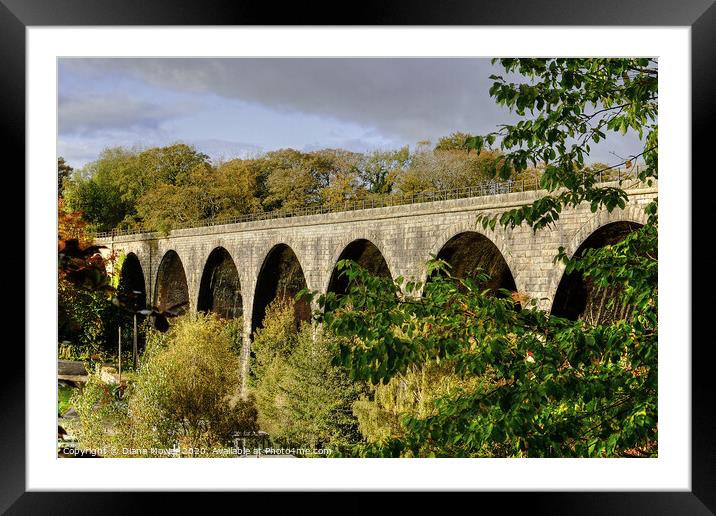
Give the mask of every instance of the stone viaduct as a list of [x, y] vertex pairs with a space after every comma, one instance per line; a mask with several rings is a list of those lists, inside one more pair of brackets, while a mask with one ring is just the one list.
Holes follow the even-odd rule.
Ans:
[[[558, 247], [564, 246], [570, 256], [602, 233], [608, 238], [615, 228], [622, 232], [645, 222], [644, 206], [657, 196], [658, 186], [637, 185], [628, 188], [629, 202], [624, 209], [592, 213], [588, 205], [563, 211], [555, 225], [535, 233], [526, 225], [512, 229], [484, 230], [475, 223], [478, 213], [498, 213], [530, 202], [543, 195], [545, 191], [530, 191], [329, 213], [172, 230], [169, 234], [143, 233], [98, 238], [97, 242], [126, 256], [122, 271], [123, 279], [146, 296], [147, 303], [166, 309], [179, 306], [182, 311], [213, 310], [225, 316], [243, 317], [245, 358], [250, 347], [250, 335], [261, 323], [267, 304], [283, 289], [292, 293], [305, 286], [320, 293], [342, 288], [334, 272], [337, 260], [351, 258], [379, 273], [421, 281], [426, 279], [425, 263], [433, 254], [445, 258], [459, 274], [467, 274], [470, 267], [481, 266], [497, 277], [500, 285], [538, 300], [541, 308], [554, 310], [553, 303], [563, 276], [564, 265], [552, 263]], [[461, 262], [471, 264], [467, 269]]]

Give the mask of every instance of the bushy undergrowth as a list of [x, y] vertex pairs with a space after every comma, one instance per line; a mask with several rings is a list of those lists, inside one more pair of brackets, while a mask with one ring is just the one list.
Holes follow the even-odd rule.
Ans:
[[256, 416], [252, 401], [240, 398], [240, 378], [239, 357], [232, 349], [234, 344], [226, 323], [215, 316], [199, 314], [180, 318], [165, 335], [151, 331], [147, 336], [147, 349], [135, 382], [120, 396], [117, 386], [108, 386], [93, 376], [73, 401], [80, 418], [74, 432], [84, 448], [104, 448], [104, 456], [132, 456], [125, 450], [150, 448], [173, 449], [178, 446], [182, 455], [193, 454], [191, 450], [205, 448], [209, 454], [212, 448], [230, 446], [234, 432], [254, 431]]
[[454, 364], [444, 361], [440, 364], [430, 363], [421, 366], [413, 365], [405, 372], [394, 377], [385, 384], [379, 383], [372, 388], [370, 394], [363, 396], [355, 402], [353, 408], [358, 420], [361, 433], [369, 443], [375, 443], [394, 438], [403, 438], [406, 434], [406, 427], [401, 423], [406, 415], [419, 419], [437, 414], [436, 400], [462, 392], [474, 392], [484, 386], [485, 379], [477, 376], [466, 378], [456, 374]]

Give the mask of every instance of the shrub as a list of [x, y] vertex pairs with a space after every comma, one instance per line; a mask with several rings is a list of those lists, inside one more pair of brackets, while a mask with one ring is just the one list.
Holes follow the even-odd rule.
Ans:
[[284, 298], [278, 298], [267, 307], [265, 316], [261, 327], [255, 333], [251, 348], [254, 359], [251, 365], [252, 379], [256, 382], [258, 378], [264, 377], [265, 370], [276, 358], [287, 359], [297, 345], [298, 337], [294, 315], [292, 302]]
[[129, 407], [134, 426], [145, 431], [151, 429], [158, 445], [170, 446], [177, 442], [182, 447], [198, 447], [225, 444], [229, 443], [235, 431], [253, 429], [251, 410], [240, 397], [240, 364], [238, 356], [232, 351], [233, 342], [223, 321], [213, 315], [199, 314], [179, 319], [163, 337], [155, 336], [155, 345], [148, 344], [148, 348], [130, 400]]
[[253, 342], [255, 379], [253, 389], [256, 399], [259, 426], [278, 444], [305, 448], [334, 448], [359, 440], [360, 436], [351, 406], [364, 390], [363, 384], [351, 381], [344, 367], [332, 365], [335, 350], [336, 338], [305, 323], [296, 332], [292, 302], [280, 301], [269, 307], [263, 328], [257, 331]]
[[[353, 410], [358, 420], [360, 432], [368, 443], [379, 443], [395, 439], [405, 438], [409, 431], [403, 422], [406, 416], [414, 418], [424, 418], [436, 415], [438, 411], [437, 405], [441, 399], [461, 393], [472, 393], [484, 386], [486, 379], [480, 376], [462, 377], [456, 373], [454, 364], [443, 360], [440, 364], [432, 362], [421, 365], [412, 365], [403, 373], [396, 375], [386, 383], [379, 383], [372, 387], [369, 394], [363, 396], [353, 404]], [[429, 455], [430, 451], [427, 446], [419, 455]]]
[[75, 408], [79, 418], [67, 422], [69, 432], [76, 437], [81, 447], [86, 450], [93, 450], [101, 456], [122, 456], [122, 448], [131, 444], [129, 423], [128, 418], [127, 402], [118, 396], [117, 387], [105, 384], [95, 373], [89, 375], [86, 384], [81, 388], [76, 390], [69, 403]]
[[150, 332], [147, 337], [147, 348], [134, 384], [127, 389], [123, 398], [119, 399], [111, 393], [112, 389], [93, 378], [77, 397], [75, 405], [80, 416], [80, 424], [75, 431], [83, 447], [116, 446], [116, 455], [123, 455], [121, 448], [155, 448], [170, 449], [178, 445], [182, 454], [194, 455], [188, 449], [202, 448], [223, 447], [231, 445], [234, 432], [253, 431], [256, 427], [256, 412], [251, 398], [245, 400], [240, 398], [240, 381], [239, 358], [232, 350], [233, 341], [224, 321], [211, 314], [199, 314], [180, 317], [167, 333]]
[[116, 328], [120, 321], [117, 309], [107, 297], [104, 292], [97, 292], [80, 288], [64, 279], [60, 279], [58, 285], [58, 338], [61, 343], [58, 350], [59, 359], [88, 360], [91, 355], [99, 354], [107, 356], [116, 352]]

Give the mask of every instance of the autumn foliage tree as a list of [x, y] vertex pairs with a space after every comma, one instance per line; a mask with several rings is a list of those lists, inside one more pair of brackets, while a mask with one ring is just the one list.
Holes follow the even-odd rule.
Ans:
[[82, 218], [82, 213], [65, 211], [63, 201], [59, 198], [58, 205], [58, 336], [60, 343], [60, 357], [65, 358], [88, 358], [101, 352], [106, 352], [108, 342], [112, 342], [112, 325], [116, 320], [116, 311], [111, 302], [111, 290], [110, 279], [106, 272], [106, 263], [87, 231], [87, 224]]

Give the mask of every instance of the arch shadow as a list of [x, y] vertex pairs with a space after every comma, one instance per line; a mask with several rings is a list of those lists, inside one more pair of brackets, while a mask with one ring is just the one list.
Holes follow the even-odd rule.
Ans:
[[197, 310], [206, 312], [210, 311], [225, 319], [240, 318], [243, 314], [243, 307], [240, 280], [235, 263], [230, 254], [224, 247], [216, 247], [210, 254], [203, 269], [197, 303]]
[[147, 302], [145, 276], [140, 262], [136, 254], [131, 252], [126, 255], [121, 268], [117, 291], [131, 304], [130, 308], [135, 311], [146, 308]]
[[[252, 335], [262, 324], [266, 314], [267, 307], [276, 299], [288, 299], [293, 300], [298, 292], [307, 287], [305, 276], [299, 260], [293, 250], [286, 244], [276, 244], [268, 253], [264, 260], [259, 273], [256, 284], [252, 314], [251, 331]], [[295, 302], [295, 320], [297, 328], [302, 321], [310, 321], [311, 311], [309, 303], [304, 299]]]
[[189, 293], [187, 280], [183, 264], [178, 254], [173, 250], [169, 250], [163, 256], [158, 269], [155, 287], [154, 298], [154, 305], [161, 311], [169, 311], [179, 315], [186, 313], [189, 309]]
[[[585, 319], [595, 323], [617, 320], [623, 315], [619, 309], [606, 309], [606, 302], [617, 293], [619, 286], [612, 286], [604, 288], [596, 286], [586, 279], [580, 271], [573, 271], [567, 274], [563, 273], [556, 290], [550, 312], [553, 315], [573, 320]], [[572, 256], [580, 257], [587, 249], [598, 248], [618, 243], [630, 233], [644, 225], [638, 222], [626, 221], [614, 221], [601, 226], [594, 230], [579, 246]]]
[[[515, 279], [505, 258], [500, 250], [492, 240], [483, 234], [473, 231], [463, 231], [450, 238], [441, 248], [436, 256], [449, 264], [451, 275], [458, 279], [474, 278], [478, 272], [486, 273], [491, 277], [485, 286], [498, 295], [498, 289], [506, 289], [512, 292], [517, 290]], [[425, 281], [430, 281], [431, 276]]]
[[341, 260], [351, 260], [357, 263], [362, 267], [381, 277], [392, 278], [387, 262], [383, 255], [376, 245], [369, 240], [365, 239], [356, 239], [349, 243], [341, 252], [334, 264], [327, 288], [327, 292], [333, 292], [340, 296], [347, 292], [349, 285], [348, 279], [337, 270], [335, 264]]

